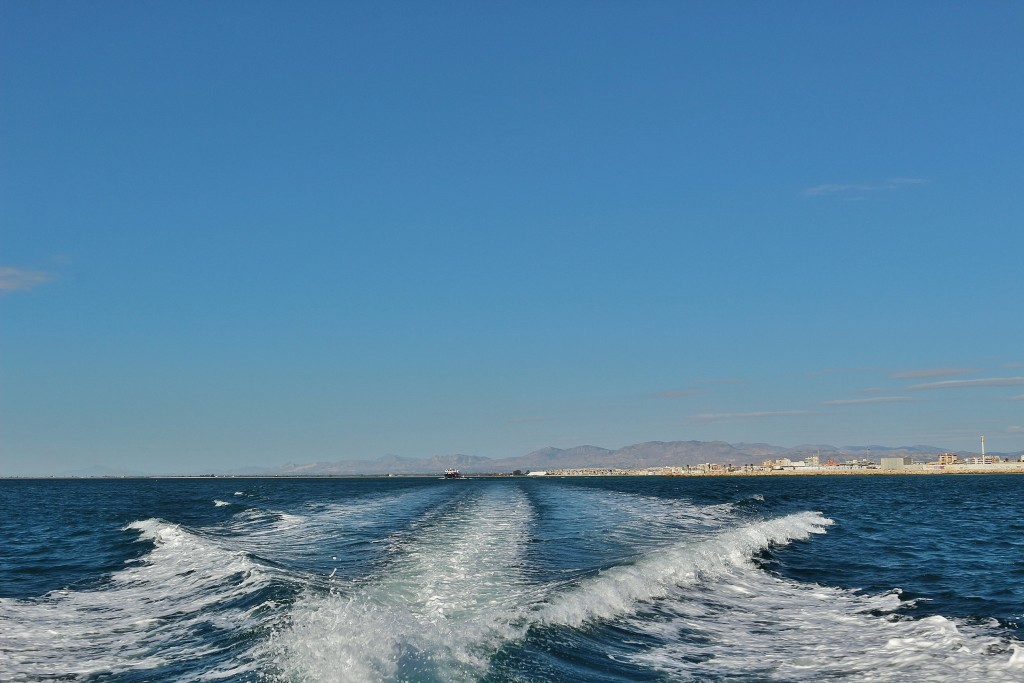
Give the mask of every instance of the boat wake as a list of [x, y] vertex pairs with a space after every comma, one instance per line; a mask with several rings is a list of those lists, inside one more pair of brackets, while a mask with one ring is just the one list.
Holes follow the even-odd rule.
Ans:
[[153, 678], [174, 679], [177, 665], [206, 655], [215, 659], [223, 643], [260, 624], [251, 597], [270, 585], [271, 576], [240, 551], [230, 551], [177, 525], [149, 519], [129, 525], [125, 530], [138, 532], [141, 540], [153, 542], [153, 550], [137, 563], [111, 575], [105, 584], [89, 590], [62, 589], [33, 600], [0, 599], [0, 640], [6, 660], [4, 667], [13, 680], [39, 680], [141, 671], [150, 671]]
[[643, 612], [629, 615], [622, 624], [626, 630], [657, 644], [642, 652], [619, 652], [620, 661], [662, 673], [672, 680], [702, 681], [711, 678], [748, 678], [763, 681], [815, 681], [836, 679], [890, 682], [908, 681], [1007, 682], [1024, 680], [1024, 651], [1019, 643], [1008, 642], [991, 628], [973, 626], [940, 616], [912, 619], [902, 611], [914, 606], [900, 599], [898, 590], [882, 595], [862, 595], [853, 591], [799, 583], [737, 566], [719, 575], [713, 584], [696, 584], [673, 591], [672, 599], [660, 602], [656, 621]]
[[336, 586], [326, 595], [307, 591], [291, 607], [287, 627], [277, 631], [267, 644], [266, 658], [276, 664], [283, 680], [350, 681], [410, 680], [475, 680], [487, 668], [490, 657], [501, 644], [522, 634], [510, 617], [522, 609], [518, 601], [531, 590], [522, 573], [532, 513], [527, 500], [520, 492], [491, 490], [478, 496], [468, 496], [442, 514], [425, 521], [415, 534], [394, 539], [393, 560], [376, 576], [349, 586]]
[[857, 680], [1016, 681], [1024, 679], [1024, 649], [991, 626], [960, 622], [940, 616], [912, 619], [913, 603], [901, 600], [897, 591], [875, 596], [787, 579], [766, 571], [758, 561], [767, 552], [826, 533], [833, 522], [815, 511], [764, 519], [740, 515], [731, 505], [709, 506], [565, 486], [558, 489], [472, 482], [455, 487], [444, 485], [350, 501], [313, 504], [284, 511], [241, 506], [217, 526], [196, 530], [153, 518], [132, 523], [124, 529], [152, 549], [88, 589], [71, 587], [31, 599], [0, 599], [0, 649], [4, 680], [127, 680], [394, 681], [557, 680], [653, 678], [687, 681], [722, 680], [804, 681], [851, 677]]
[[814, 533], [822, 533], [832, 522], [819, 514], [808, 512], [752, 524], [722, 532], [708, 540], [678, 544], [654, 551], [631, 563], [615, 566], [553, 597], [538, 612], [539, 623], [579, 627], [592, 620], [611, 619], [634, 612], [639, 604], [667, 597], [681, 586], [689, 586], [702, 582], [713, 582], [738, 567], [756, 571], [751, 561], [755, 554], [773, 546], [805, 538]]

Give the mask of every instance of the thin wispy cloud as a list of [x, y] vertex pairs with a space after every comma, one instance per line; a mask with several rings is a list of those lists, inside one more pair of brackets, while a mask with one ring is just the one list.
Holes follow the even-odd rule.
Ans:
[[1015, 401], [1024, 401], [1024, 394], [1021, 395], [1008, 397], [1008, 400]]
[[912, 397], [898, 396], [889, 396], [887, 397], [877, 397], [853, 399], [842, 399], [823, 401], [821, 405], [832, 406], [856, 405], [865, 404], [877, 404], [892, 403], [911, 402], [920, 400]]
[[680, 390], [671, 390], [655, 392], [651, 394], [652, 397], [669, 399], [674, 398], [686, 397], [698, 395], [704, 393], [704, 392], [698, 389], [684, 389]]
[[1024, 426], [1018, 425], [1011, 425], [1006, 428], [1007, 433], [1015, 434], [1024, 433]]
[[928, 368], [922, 369], [902, 371], [892, 373], [890, 377], [894, 379], [931, 379], [941, 377], [951, 377], [979, 372], [975, 369], [961, 368]]
[[908, 390], [957, 389], [962, 388], [995, 387], [1018, 386], [1024, 386], [1024, 377], [1003, 377], [999, 378], [987, 378], [964, 380], [949, 380], [927, 383], [917, 384], [907, 387]]
[[695, 420], [708, 422], [714, 421], [738, 419], [759, 418], [789, 417], [817, 415], [817, 413], [810, 411], [794, 410], [792, 411], [765, 411], [743, 412], [721, 413], [705, 413], [692, 416]]
[[892, 191], [912, 186], [926, 184], [929, 180], [918, 178], [892, 178], [882, 182], [874, 183], [835, 183], [823, 184], [807, 188], [803, 192], [804, 197], [837, 196], [847, 198], [853, 196], [886, 191]]
[[46, 271], [0, 266], [0, 295], [17, 291], [27, 291], [53, 280], [55, 275]]

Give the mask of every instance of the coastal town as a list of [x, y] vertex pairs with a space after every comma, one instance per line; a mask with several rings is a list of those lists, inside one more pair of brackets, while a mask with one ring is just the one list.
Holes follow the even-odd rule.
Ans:
[[989, 455], [962, 457], [952, 452], [945, 452], [928, 461], [917, 461], [910, 457], [881, 457], [878, 462], [869, 458], [851, 459], [840, 463], [831, 457], [822, 462], [820, 455], [810, 455], [801, 460], [786, 458], [763, 460], [760, 464], [728, 465], [709, 463], [680, 466], [666, 466], [630, 469], [581, 467], [527, 472], [527, 476], [727, 476], [790, 475], [859, 475], [882, 474], [987, 474], [1024, 473], [1024, 454], [1016, 460]]

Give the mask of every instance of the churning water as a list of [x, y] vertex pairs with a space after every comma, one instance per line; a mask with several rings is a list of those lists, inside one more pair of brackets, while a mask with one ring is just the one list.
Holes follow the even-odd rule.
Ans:
[[541, 479], [244, 479], [0, 480], [0, 680], [7, 681], [909, 681], [1024, 681], [1024, 476], [930, 476], [926, 477], [597, 478]]

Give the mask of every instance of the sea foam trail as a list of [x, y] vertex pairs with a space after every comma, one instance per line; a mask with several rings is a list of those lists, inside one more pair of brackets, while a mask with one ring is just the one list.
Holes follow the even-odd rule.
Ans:
[[465, 501], [399, 543], [396, 559], [381, 576], [367, 584], [325, 596], [309, 593], [293, 604], [289, 627], [279, 632], [268, 645], [267, 660], [276, 662], [285, 681], [477, 680], [487, 672], [490, 657], [504, 644], [524, 638], [532, 628], [547, 626], [579, 627], [589, 621], [634, 615], [640, 604], [668, 596], [681, 584], [687, 585], [743, 565], [753, 571], [752, 555], [768, 547], [822, 532], [832, 522], [817, 513], [805, 513], [731, 529], [703, 541], [683, 543], [650, 552], [631, 564], [614, 567], [567, 589], [561, 584], [531, 586], [524, 574], [526, 544], [533, 513], [523, 493], [496, 489]]
[[441, 515], [427, 515], [414, 533], [399, 535], [393, 545], [393, 559], [382, 574], [364, 584], [325, 595], [309, 592], [293, 603], [289, 627], [278, 632], [268, 644], [268, 656], [280, 669], [284, 681], [477, 680], [487, 668], [490, 654], [503, 643], [522, 632], [509, 625], [519, 610], [518, 603], [527, 587], [521, 575], [532, 510], [524, 495], [516, 489], [491, 487], [465, 493], [456, 505], [445, 508]]
[[971, 627], [937, 615], [913, 620], [896, 612], [906, 606], [895, 593], [864, 596], [850, 590], [798, 583], [763, 572], [737, 566], [717, 577], [713, 583], [683, 588], [662, 604], [657, 621], [635, 613], [621, 627], [635, 631], [640, 639], [664, 643], [646, 652], [623, 654], [621, 658], [668, 675], [672, 680], [691, 681], [736, 677], [768, 681], [815, 681], [836, 679], [886, 682], [919, 681], [961, 683], [1024, 681], [1024, 648], [984, 627]]
[[596, 543], [606, 546], [613, 544], [645, 551], [669, 544], [677, 543], [681, 538], [704, 538], [711, 533], [736, 523], [736, 517], [733, 504], [699, 505], [684, 499], [667, 499], [637, 494], [580, 487], [573, 487], [569, 496], [564, 488], [548, 490], [540, 489], [532, 494], [546, 506], [544, 522], [566, 535], [578, 537], [584, 535], [592, 537]]
[[140, 538], [154, 542], [154, 549], [137, 564], [111, 574], [109, 583], [88, 591], [60, 590], [32, 600], [0, 599], [0, 638], [5, 656], [3, 675], [11, 680], [33, 680], [120, 673], [125, 671], [154, 670], [171, 663], [194, 660], [218, 652], [209, 638], [198, 639], [191, 636], [199, 630], [237, 631], [252, 623], [248, 610], [232, 606], [233, 600], [243, 599], [267, 583], [267, 577], [242, 553], [230, 552], [178, 526], [155, 520], [133, 522], [128, 529], [140, 532]]
[[254, 554], [276, 561], [286, 561], [302, 556], [324, 556], [327, 550], [350, 537], [364, 538], [368, 529], [385, 522], [390, 526], [399, 526], [422, 515], [424, 511], [436, 506], [441, 497], [436, 488], [417, 491], [357, 498], [339, 502], [319, 503], [288, 511], [250, 508], [240, 513], [226, 526], [224, 535], [230, 536], [233, 544]]
[[894, 593], [868, 597], [849, 590], [801, 583], [777, 577], [757, 567], [752, 558], [763, 550], [823, 532], [832, 522], [818, 513], [806, 512], [729, 529], [699, 542], [685, 542], [650, 552], [630, 563], [615, 566], [553, 595], [530, 616], [534, 625], [581, 627], [591, 622], [614, 620], [616, 628], [637, 634], [631, 642], [662, 643], [638, 654], [633, 647], [607, 656], [661, 672], [673, 680], [696, 681], [726, 678], [789, 681], [815, 681], [833, 678], [896, 683], [911, 680], [979, 683], [1024, 680], [1024, 645], [989, 628], [958, 623], [939, 615], [915, 620], [898, 611], [908, 606]]
[[652, 551], [631, 563], [615, 566], [583, 581], [579, 585], [554, 595], [533, 617], [539, 624], [578, 627], [591, 620], [608, 619], [631, 614], [638, 604], [666, 597], [679, 585], [689, 585], [722, 574], [737, 566], [752, 566], [751, 561], [755, 554], [772, 546], [806, 538], [812, 534], [823, 533], [832, 521], [815, 512], [803, 512], [723, 531], [705, 540], [686, 542]]

